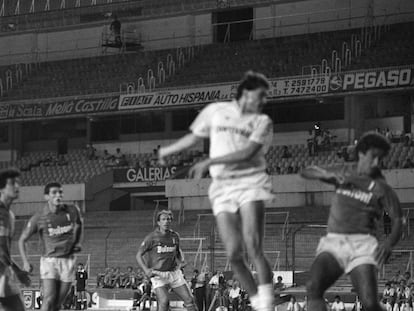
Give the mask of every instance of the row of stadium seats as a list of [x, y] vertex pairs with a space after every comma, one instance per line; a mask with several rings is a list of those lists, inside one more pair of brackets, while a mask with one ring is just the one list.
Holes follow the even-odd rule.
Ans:
[[139, 53], [118, 54], [116, 55], [76, 59], [61, 61], [41, 63], [40, 70], [18, 88], [14, 88], [6, 95], [5, 99], [43, 98], [102, 93], [119, 92], [120, 88], [120, 84], [131, 81], [136, 82], [141, 73], [144, 77], [148, 69], [156, 70], [159, 60], [166, 62], [168, 53], [174, 55], [175, 50], [168, 50]]
[[[152, 153], [130, 154], [124, 155], [128, 165], [122, 166], [118, 165], [114, 160], [105, 159], [101, 158], [92, 160], [88, 159], [86, 150], [79, 149], [71, 150], [65, 157], [63, 164], [56, 160], [56, 154], [52, 152], [32, 152], [25, 155], [18, 161], [10, 162], [0, 162], [0, 168], [12, 166], [22, 169], [22, 180], [24, 185], [44, 185], [52, 179], [58, 179], [63, 183], [83, 183], [88, 181], [94, 176], [102, 174], [110, 170], [115, 167], [144, 167], [156, 165], [156, 156]], [[265, 156], [268, 164], [268, 170], [269, 174], [292, 174], [309, 165], [331, 166], [344, 163], [344, 158], [337, 156], [344, 145], [338, 144], [329, 148], [321, 151], [314, 155], [309, 155], [309, 151], [307, 145], [287, 145], [290, 156], [286, 158], [283, 157], [283, 146], [271, 146]], [[402, 143], [393, 143], [389, 154], [383, 160], [382, 167], [385, 169], [394, 169], [403, 168], [406, 159], [410, 159], [414, 161], [414, 146], [406, 146]], [[208, 156], [199, 151], [188, 151], [168, 157], [166, 161], [168, 166], [189, 166]]]
[[412, 52], [414, 48], [414, 43], [412, 39], [414, 35], [414, 23], [406, 23], [402, 24], [389, 25], [390, 30], [385, 34], [379, 42], [375, 43], [371, 49], [366, 50], [365, 55], [352, 64], [351, 64], [350, 68], [355, 70], [363, 68], [383, 67], [392, 66], [405, 65], [409, 64], [410, 65], [414, 63], [414, 55]]
[[[271, 77], [278, 77], [302, 74], [302, 69], [307, 66], [321, 64], [322, 59], [327, 59], [330, 65], [331, 52], [336, 49], [341, 56], [342, 43], [347, 41], [350, 46], [351, 34], [360, 35], [361, 29], [349, 30], [292, 36], [288, 37], [212, 44], [204, 47], [191, 63], [189, 62], [174, 75], [167, 77], [164, 83], [157, 81], [157, 87], [172, 87], [239, 80], [244, 71], [251, 69], [260, 71]], [[166, 63], [168, 53], [176, 58], [176, 50], [168, 50], [142, 52], [108, 56], [104, 56], [43, 63], [39, 70], [17, 88], [11, 90], [5, 99], [17, 99], [50, 97], [115, 92], [119, 92], [120, 84], [131, 81], [135, 82], [140, 75], [146, 79], [147, 70], [151, 68], [155, 73], [159, 61]], [[369, 67], [381, 67], [385, 65], [399, 65], [412, 63], [412, 51], [414, 43], [406, 33], [413, 34], [413, 23], [391, 25], [388, 32], [382, 35], [378, 42], [373, 42], [371, 48], [362, 50], [362, 57], [352, 58], [352, 64], [348, 69], [359, 69]]]
[[360, 33], [359, 29], [334, 32], [328, 32], [258, 40], [234, 42], [223, 44], [218, 43], [206, 47], [198, 58], [173, 78], [167, 80], [164, 86], [174, 86], [198, 84], [222, 82], [227, 81], [237, 81], [246, 70], [252, 69], [262, 72], [269, 77], [279, 77], [297, 75], [302, 74], [302, 67], [315, 64], [320, 64], [323, 58], [330, 60], [330, 54], [333, 49], [340, 50], [342, 42], [349, 40], [352, 33]]

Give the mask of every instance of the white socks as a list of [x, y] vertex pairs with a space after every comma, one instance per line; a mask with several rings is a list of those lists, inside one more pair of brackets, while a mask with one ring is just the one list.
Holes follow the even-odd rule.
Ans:
[[274, 295], [273, 288], [272, 284], [263, 284], [258, 286], [258, 291], [256, 295], [250, 297], [251, 305], [256, 311], [274, 311]]
[[274, 297], [274, 293], [273, 286], [270, 282], [269, 284], [263, 284], [258, 286], [258, 292], [257, 294], [262, 298], [260, 299], [271, 300], [273, 303]]

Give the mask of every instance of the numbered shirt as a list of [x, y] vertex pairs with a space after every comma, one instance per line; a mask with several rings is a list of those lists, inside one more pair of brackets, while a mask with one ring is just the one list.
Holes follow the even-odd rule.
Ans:
[[401, 211], [398, 198], [390, 186], [382, 179], [373, 179], [367, 176], [350, 175], [345, 177], [344, 183], [338, 186], [332, 199], [331, 207], [328, 222], [328, 232], [339, 233], [372, 234], [376, 234], [378, 220], [382, 217], [384, 209], [388, 211], [393, 211], [394, 217], [401, 217]]
[[50, 210], [48, 206], [45, 206], [42, 211], [38, 212], [29, 220], [28, 227], [31, 233], [38, 232], [43, 243], [43, 256], [50, 257], [66, 257], [72, 255], [72, 249], [74, 245], [76, 237], [75, 229], [76, 225], [81, 225], [81, 217], [78, 208], [72, 205], [63, 205], [54, 213]]
[[157, 229], [148, 235], [146, 237], [142, 243], [140, 249], [142, 253], [145, 257], [146, 263], [148, 267], [154, 270], [163, 271], [174, 271], [177, 265], [176, 260], [179, 250], [179, 235], [175, 232], [171, 230], [168, 231], [164, 234]]
[[264, 155], [272, 141], [273, 129], [273, 124], [270, 118], [264, 114], [242, 114], [240, 109], [236, 101], [211, 104], [204, 108], [193, 122], [190, 128], [194, 135], [201, 137], [210, 138], [210, 157], [215, 158], [245, 149], [250, 141], [252, 141], [263, 145], [261, 149], [250, 159], [239, 163], [214, 165], [210, 167], [210, 175], [214, 178], [218, 178], [222, 179], [232, 177], [246, 176], [260, 172], [265, 172], [266, 167], [266, 163]]

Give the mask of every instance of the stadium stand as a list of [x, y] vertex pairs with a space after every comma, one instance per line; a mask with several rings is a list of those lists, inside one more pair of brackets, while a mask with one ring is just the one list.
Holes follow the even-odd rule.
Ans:
[[[186, 62], [184, 67], [173, 75], [166, 75], [165, 83], [155, 74], [157, 88], [204, 84], [238, 80], [244, 71], [251, 68], [262, 72], [271, 77], [276, 77], [302, 74], [304, 68], [314, 65], [320, 67], [322, 60], [326, 59], [331, 68], [331, 54], [335, 49], [339, 54], [345, 41], [350, 48], [352, 35], [361, 35], [361, 28], [350, 30], [293, 36], [288, 37], [213, 44], [206, 46], [196, 54], [192, 62]], [[179, 63], [176, 50], [167, 50], [132, 53], [43, 63], [37, 73], [6, 94], [4, 99], [20, 99], [53, 97], [74, 95], [119, 92], [121, 83], [135, 82], [140, 75], [146, 78], [147, 70], [151, 69], [156, 72], [159, 61], [167, 62], [168, 54], [173, 55], [175, 63]], [[412, 23], [389, 25], [389, 31], [385, 33], [375, 41], [373, 35], [370, 48], [362, 49], [360, 58], [353, 56], [349, 67], [341, 66], [341, 70], [408, 64], [412, 62], [413, 41], [405, 33], [412, 33]], [[261, 58], [254, 57], [260, 52]]]
[[[339, 56], [344, 42], [351, 46], [352, 35], [361, 36], [361, 29], [302, 35], [289, 37], [237, 42], [232, 42], [225, 44], [216, 44], [208, 46], [198, 58], [173, 78], [167, 79], [165, 86], [172, 86], [198, 84], [238, 80], [244, 71], [252, 68], [263, 73], [270, 77], [297, 75], [301, 74], [303, 66], [316, 65], [321, 65], [323, 58], [328, 59], [328, 65], [332, 67], [331, 61], [332, 51], [336, 50]], [[409, 36], [403, 34], [412, 33], [413, 23], [394, 24], [376, 41], [372, 38], [371, 48], [363, 49], [360, 57], [353, 57], [349, 68], [342, 66], [342, 70], [357, 69], [365, 68], [368, 63], [370, 67], [378, 67], [407, 64], [411, 64], [413, 43]], [[255, 57], [259, 52], [261, 57]]]
[[[12, 1], [5, 1], [2, 21], [0, 19], [0, 31], [4, 32], [9, 31], [46, 28], [51, 27], [59, 27], [96, 22], [105, 22], [105, 16], [108, 12], [112, 12], [123, 18], [134, 17], [141, 17], [146, 18], [156, 16], [157, 18], [173, 14], [193, 12], [200, 10], [216, 9], [222, 1], [224, 7], [228, 7], [227, 1], [208, 0], [198, 1], [187, 0], [177, 1], [166, 0], [160, 1], [143, 0], [137, 1], [130, 1], [115, 0], [111, 1], [101, 0], [94, 0], [90, 1], [80, 0], [48, 1], [50, 0], [38, 1], [33, 2], [30, 0]], [[252, 4], [250, 2], [242, 0], [232, 0], [231, 5], [233, 8]], [[265, 3], [269, 2], [265, 0], [256, 0], [255, 4]], [[13, 27], [7, 26], [12, 23]]]
[[[9, 162], [0, 162], [0, 168], [11, 166], [17, 167], [22, 169], [22, 181], [23, 185], [44, 185], [52, 178], [57, 178], [66, 184], [77, 183], [85, 183], [93, 177], [104, 173], [114, 168], [131, 167], [139, 166], [144, 167], [153, 165], [154, 157], [153, 153], [130, 154], [126, 154], [127, 166], [120, 166], [111, 160], [104, 160], [103, 158], [91, 160], [87, 158], [86, 150], [80, 149], [74, 150], [70, 150], [65, 158], [66, 164], [59, 164], [55, 153], [47, 151], [41, 152], [31, 152], [24, 155], [19, 161]], [[291, 157], [287, 158], [283, 158], [283, 146], [271, 146], [267, 152], [266, 157], [268, 164], [268, 173], [273, 175], [284, 174], [292, 174], [309, 165], [317, 165], [326, 166], [343, 164], [345, 159], [338, 157], [338, 152], [344, 144], [340, 144], [333, 145], [330, 149], [321, 151], [316, 155], [310, 156], [306, 145], [289, 145], [289, 149], [291, 153]], [[406, 146], [402, 143], [393, 143], [390, 153], [383, 161], [383, 168], [387, 169], [404, 168], [404, 163], [407, 158], [413, 158], [414, 154], [414, 146]], [[199, 151], [190, 151], [169, 157], [166, 162], [166, 166], [190, 166], [207, 156]], [[288, 168], [292, 166], [293, 172]], [[279, 168], [280, 172], [276, 169]]]
[[398, 24], [388, 25], [389, 29], [379, 41], [374, 43], [372, 48], [368, 49], [360, 59], [357, 59], [355, 63], [352, 63], [349, 69], [354, 69], [380, 67], [395, 66], [409, 64], [413, 64], [414, 58], [412, 51], [414, 44], [411, 39], [414, 36], [413, 23], [404, 23], [402, 24]]
[[120, 92], [120, 84], [129, 81], [136, 81], [140, 75], [145, 77], [149, 68], [156, 72], [159, 61], [167, 62], [167, 56], [170, 54], [175, 56], [175, 50], [168, 50], [144, 52], [145, 53], [130, 53], [79, 59], [42, 63], [38, 72], [19, 88], [16, 88], [7, 93], [5, 98], [10, 99], [48, 98], [75, 95]]

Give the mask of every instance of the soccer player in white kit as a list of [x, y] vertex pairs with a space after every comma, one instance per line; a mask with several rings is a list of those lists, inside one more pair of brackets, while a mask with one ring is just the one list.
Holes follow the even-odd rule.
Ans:
[[[273, 199], [271, 180], [265, 171], [266, 167], [265, 154], [267, 147], [272, 142], [273, 128], [273, 122], [267, 115], [260, 113], [266, 101], [269, 84], [264, 75], [250, 71], [245, 74], [238, 87], [236, 97], [233, 101], [213, 103], [204, 108], [199, 114], [190, 127], [191, 132], [174, 143], [159, 150], [159, 156], [161, 165], [165, 162], [165, 157], [189, 148], [205, 138], [210, 138], [210, 157], [198, 163], [189, 171], [196, 178], [201, 178], [209, 169], [212, 181], [209, 191], [209, 197], [221, 237], [224, 244], [234, 272], [237, 278], [248, 292], [250, 297], [252, 307], [258, 311], [273, 311], [274, 299], [272, 284], [272, 272], [263, 252], [262, 245], [264, 229], [264, 214], [265, 210], [264, 201]], [[243, 245], [245, 245], [249, 255], [257, 270], [258, 286], [243, 257]]]

